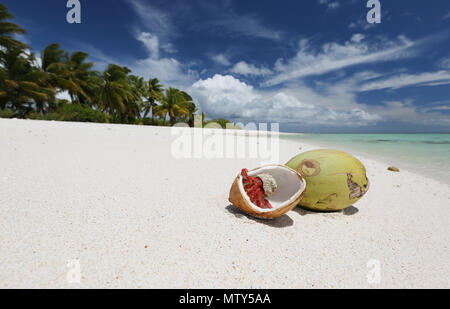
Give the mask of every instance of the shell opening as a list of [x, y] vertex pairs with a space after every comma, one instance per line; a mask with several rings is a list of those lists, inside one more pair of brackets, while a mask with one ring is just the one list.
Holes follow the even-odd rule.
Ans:
[[[260, 212], [268, 212], [273, 211], [285, 205], [293, 202], [304, 189], [305, 184], [299, 176], [291, 169], [279, 166], [267, 166], [248, 172], [248, 176], [257, 177], [261, 174], [269, 174], [275, 179], [277, 186], [277, 190], [271, 195], [265, 198], [269, 201], [273, 208], [271, 209], [263, 209], [252, 203], [249, 197], [245, 193], [244, 197], [251, 207]], [[240, 190], [244, 193], [243, 181], [241, 176], [239, 183]]]

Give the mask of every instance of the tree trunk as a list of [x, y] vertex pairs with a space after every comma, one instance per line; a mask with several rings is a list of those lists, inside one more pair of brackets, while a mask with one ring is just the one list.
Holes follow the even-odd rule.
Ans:
[[152, 103], [151, 108], [151, 124], [154, 125], [154, 107]]

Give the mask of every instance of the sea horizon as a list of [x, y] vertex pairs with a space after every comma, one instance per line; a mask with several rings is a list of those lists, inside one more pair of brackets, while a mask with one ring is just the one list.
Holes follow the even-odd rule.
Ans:
[[336, 135], [357, 134], [365, 135], [376, 134], [388, 134], [386, 135], [393, 134], [450, 134], [450, 131], [446, 131], [442, 132], [442, 131], [418, 132], [407, 132], [409, 131], [401, 132], [350, 132], [306, 132], [308, 131], [302, 132], [292, 132], [280, 130], [281, 135], [282, 134], [290, 134], [288, 135], [297, 134], [305, 134], [320, 135], [325, 134], [332, 135]]

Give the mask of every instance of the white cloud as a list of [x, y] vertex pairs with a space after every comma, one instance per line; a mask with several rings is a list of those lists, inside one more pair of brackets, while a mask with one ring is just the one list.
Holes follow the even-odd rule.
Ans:
[[176, 53], [177, 51], [177, 50], [173, 44], [171, 43], [165, 43], [160, 46], [161, 49], [168, 53]]
[[337, 2], [333, 2], [328, 4], [328, 8], [335, 9], [340, 7], [340, 4]]
[[366, 63], [373, 63], [392, 60], [411, 56], [413, 53], [408, 50], [417, 44], [411, 41], [401, 35], [396, 42], [388, 41], [381, 42], [381, 46], [372, 46], [363, 41], [363, 35], [357, 35], [343, 44], [335, 43], [325, 43], [318, 52], [309, 48], [308, 44], [302, 42], [300, 49], [294, 57], [286, 61], [282, 59], [277, 60], [275, 67], [278, 72], [278, 74], [262, 83], [262, 86], [272, 86], [280, 84], [287, 81], [313, 75], [319, 75], [349, 67]]
[[445, 69], [450, 69], [450, 58], [445, 58], [441, 60], [439, 64], [440, 66], [441, 67]]
[[168, 37], [176, 35], [176, 31], [170, 18], [169, 14], [160, 9], [155, 6], [141, 0], [126, 0], [131, 6], [134, 11], [138, 16], [141, 22], [146, 29], [148, 31], [157, 35], [158, 37], [166, 39]]
[[375, 23], [368, 23], [366, 17], [366, 15], [363, 15], [363, 16], [356, 20], [356, 22], [351, 22], [348, 26], [348, 28], [352, 29], [359, 28], [366, 30], [376, 27], [377, 24]]
[[340, 3], [338, 1], [324, 0], [318, 0], [319, 4], [322, 4], [327, 6], [327, 8], [332, 9], [336, 9], [340, 7]]
[[161, 55], [159, 41], [157, 36], [146, 32], [142, 32], [136, 36], [136, 39], [143, 43], [149, 53], [148, 57], [143, 59], [139, 59], [126, 66], [132, 69], [133, 73], [146, 78], [156, 77], [163, 83], [170, 84], [171, 86], [182, 87], [182, 88], [191, 85], [198, 77], [197, 71], [190, 70], [188, 65], [180, 63], [179, 61], [171, 57], [159, 57], [160, 53]]
[[[172, 21], [175, 17], [159, 10], [151, 12], [137, 12], [138, 8], [151, 8], [141, 0], [126, 0], [132, 3], [143, 24], [143, 31], [135, 32], [135, 38], [141, 42], [148, 52], [148, 56], [141, 59], [122, 59], [112, 61], [129, 67], [135, 74], [147, 77], [157, 77], [167, 86], [173, 86], [185, 89], [191, 94], [202, 111], [212, 118], [221, 117], [244, 121], [275, 121], [284, 123], [317, 124], [343, 126], [362, 126], [388, 120], [397, 121], [424, 122], [431, 119], [444, 119], [447, 105], [425, 110], [416, 108], [411, 101], [389, 101], [377, 106], [363, 104], [356, 99], [359, 92], [378, 89], [391, 89], [405, 87], [412, 85], [425, 85], [450, 84], [449, 71], [442, 71], [412, 75], [404, 73], [386, 77], [386, 73], [361, 72], [347, 78], [345, 68], [362, 64], [393, 60], [413, 56], [420, 51], [419, 47], [424, 41], [411, 41], [401, 35], [394, 41], [383, 38], [375, 42], [366, 38], [366, 34], [356, 33], [345, 43], [331, 42], [315, 48], [311, 47], [308, 39], [300, 41], [298, 51], [294, 57], [286, 59], [278, 59], [271, 68], [242, 61], [234, 65], [226, 72], [247, 76], [264, 76], [268, 79], [261, 85], [268, 86], [284, 84], [276, 91], [255, 88], [230, 75], [216, 75], [207, 79], [199, 79], [198, 73], [191, 66], [165, 54], [175, 49], [168, 38], [175, 36], [176, 32]], [[225, 7], [222, 11], [214, 11], [216, 19], [204, 21], [198, 30], [219, 31], [232, 36], [245, 36], [279, 40], [281, 34], [268, 28], [254, 15], [242, 16]], [[322, 79], [316, 83], [317, 88], [306, 84], [303, 78], [325, 74], [332, 72], [340, 73], [339, 78]], [[226, 52], [208, 55], [212, 60], [224, 66], [232, 66]], [[151, 14], [155, 14], [155, 20], [147, 21]], [[97, 55], [110, 59], [99, 51]], [[327, 6], [335, 1], [326, 1]], [[441, 62], [443, 69], [446, 62]]]
[[[25, 58], [29, 56], [33, 55], [35, 59], [33, 63], [32, 62], [33, 66], [41, 68], [42, 66], [42, 60], [40, 56], [39, 57], [40, 53], [37, 51], [32, 51], [29, 49], [24, 49], [24, 50], [21, 55], [21, 57]], [[5, 52], [6, 50], [6, 48], [2, 46], [0, 46], [0, 51]], [[0, 64], [2, 68], [4, 68], [4, 64]]]
[[223, 54], [218, 54], [214, 55], [210, 55], [210, 57], [213, 61], [217, 63], [225, 66], [229, 66], [231, 64], [228, 58]]
[[448, 125], [449, 121], [448, 115], [439, 112], [441, 111], [445, 111], [444, 109], [436, 108], [421, 108], [413, 104], [413, 100], [405, 100], [403, 101], [386, 101], [381, 105], [372, 107], [371, 110], [379, 114], [384, 120], [389, 121], [399, 121], [407, 123], [416, 124], [428, 124], [432, 123], [436, 125]]
[[154, 59], [150, 57], [145, 59], [139, 60], [130, 68], [133, 70], [133, 74], [136, 74], [141, 76], [150, 77], [149, 75], [159, 77], [157, 78], [166, 83], [174, 82], [178, 82], [184, 79], [184, 74], [182, 66], [176, 59], [170, 58]]
[[205, 10], [203, 11], [204, 19], [199, 23], [191, 24], [190, 28], [197, 31], [206, 32], [204, 31], [212, 32], [216, 35], [227, 35], [233, 37], [237, 36], [242, 37], [258, 38], [279, 41], [282, 36], [281, 32], [272, 29], [255, 14], [249, 14], [237, 13], [234, 9], [230, 1], [204, 1], [200, 9]]
[[[224, 76], [216, 74], [211, 78], [204, 80], [200, 80], [193, 84], [189, 91], [200, 105], [201, 111], [206, 113], [211, 118], [222, 117], [244, 121], [263, 121], [306, 124], [320, 124], [346, 126], [346, 125], [361, 126], [376, 122], [380, 120], [379, 116], [370, 113], [364, 110], [362, 106], [355, 106], [347, 110], [337, 110], [320, 105], [308, 103], [307, 101], [302, 100], [302, 93], [290, 93], [290, 89], [273, 92], [265, 92], [256, 90], [251, 86], [229, 75]], [[308, 94], [303, 94], [306, 99]]]
[[157, 77], [164, 85], [182, 88], [189, 87], [192, 83], [198, 79], [197, 71], [191, 70], [190, 65], [182, 63], [173, 57], [161, 57], [163, 46], [159, 45], [160, 40], [156, 35], [145, 32], [137, 32], [135, 35], [136, 40], [141, 42], [148, 52], [146, 57], [138, 59], [126, 57], [122, 57], [118, 58], [110, 56], [101, 50], [85, 43], [78, 43], [77, 47], [87, 52], [92, 60], [94, 60], [96, 70], [102, 71], [106, 69], [108, 64], [115, 63], [127, 67], [132, 70], [132, 74], [141, 76], [147, 79]]
[[363, 84], [359, 91], [365, 91], [385, 89], [396, 89], [411, 86], [434, 86], [439, 85], [450, 84], [450, 72], [444, 71], [440, 71], [436, 72], [428, 72], [416, 74], [402, 74], [392, 77]]
[[144, 44], [144, 45], [150, 53], [150, 57], [155, 59], [159, 58], [159, 48], [160, 48], [159, 44], [159, 40], [157, 36], [147, 32], [142, 32], [138, 35], [137, 40], [138, 40]]
[[42, 67], [42, 58], [39, 56], [35, 56], [36, 58], [35, 62], [36, 66], [41, 67]]
[[[145, 28], [145, 30], [156, 34], [161, 40], [165, 41], [170, 37], [179, 35], [176, 24], [180, 27], [186, 27], [192, 30], [204, 32], [207, 31], [213, 32], [217, 35], [241, 36], [277, 40], [281, 39], [281, 32], [270, 29], [256, 14], [247, 14], [237, 13], [234, 9], [230, 1], [204, 1], [199, 4], [188, 5], [182, 1], [177, 2], [175, 6], [166, 4], [168, 10], [163, 10], [158, 6], [147, 2], [143, 0], [126, 0], [139, 17], [141, 23]], [[192, 22], [190, 16], [194, 14], [202, 15], [201, 21]]]
[[[352, 111], [360, 117], [356, 119], [352, 118], [356, 125], [371, 124], [386, 121], [391, 121], [415, 124], [419, 123], [424, 124], [434, 123], [435, 124], [448, 124], [448, 114], [439, 113], [446, 111], [443, 109], [428, 109], [421, 108], [421, 104], [414, 104], [414, 100], [406, 98], [402, 101], [387, 101], [380, 105], [366, 104], [362, 104], [357, 97], [358, 92], [361, 91], [361, 84], [366, 84], [371, 82], [375, 79], [380, 79], [389, 75], [366, 71], [357, 73], [349, 77], [320, 83], [317, 91], [298, 82], [288, 88], [284, 88], [284, 92], [300, 98], [306, 102], [314, 102], [314, 104], [328, 110], [332, 110], [339, 114], [341, 120]], [[440, 102], [437, 106], [448, 105], [444, 103]]]
[[248, 75], [261, 76], [268, 75], [272, 73], [271, 70], [265, 67], [261, 67], [259, 68], [252, 64], [249, 64], [244, 61], [241, 61], [234, 65], [230, 70], [231, 74], [232, 73], [248, 76]]
[[275, 122], [297, 124], [306, 126], [311, 125], [337, 126], [341, 127], [346, 126], [361, 127], [387, 121], [392, 122], [401, 122], [415, 124], [425, 124], [448, 125], [448, 114], [444, 114], [449, 110], [448, 104], [441, 104], [427, 108], [421, 107], [409, 98], [402, 101], [383, 101], [377, 105], [369, 105], [358, 103], [356, 99], [357, 87], [366, 81], [384, 76], [374, 72], [361, 72], [345, 79], [341, 79], [337, 82], [321, 83], [319, 92], [299, 82], [276, 91], [269, 91], [259, 90], [247, 84], [232, 76], [215, 75], [214, 77], [198, 81], [188, 90], [200, 105], [202, 111], [212, 118], [223, 117], [243, 122], [250, 121]]
[[446, 19], [450, 18], [450, 11], [449, 11], [441, 18], [445, 20]]
[[270, 29], [263, 24], [260, 20], [255, 17], [251, 15], [243, 15], [241, 16], [232, 14], [228, 16], [224, 16], [224, 18], [216, 19], [211, 22], [213, 27], [215, 26], [225, 28], [230, 35], [236, 35], [259, 38], [275, 40], [277, 41], [281, 39], [281, 33], [277, 31]]
[[[28, 49], [25, 49], [24, 53], [27, 55], [29, 55], [33, 54], [35, 59], [33, 63], [34, 66], [41, 68], [42, 66], [42, 59], [39, 55], [41, 54], [37, 51], [32, 51]], [[0, 50], [4, 51], [3, 45]], [[2, 63], [2, 67], [4, 67], [3, 65]]]
[[259, 97], [255, 92], [252, 86], [240, 81], [229, 75], [224, 76], [216, 74], [211, 78], [204, 80], [200, 80], [192, 85], [190, 92], [193, 96], [197, 98], [203, 112], [212, 117], [217, 116], [224, 117], [239, 118], [246, 115], [249, 116], [253, 109], [248, 105]]
[[358, 43], [359, 43], [363, 40], [365, 39], [365, 35], [358, 33], [354, 34], [351, 38], [351, 42]]
[[440, 106], [432, 107], [427, 110], [431, 111], [450, 111], [450, 106], [446, 105], [447, 106]]
[[146, 30], [142, 31], [139, 27], [135, 27], [135, 38], [142, 43], [148, 52], [148, 56], [144, 59], [130, 60], [125, 61], [127, 67], [131, 69], [133, 73], [146, 78], [156, 77], [164, 84], [175, 87], [184, 88], [192, 84], [198, 77], [198, 73], [190, 68], [190, 65], [182, 63], [176, 59], [172, 57], [164, 55], [165, 52], [171, 54], [176, 52], [176, 47], [169, 41], [178, 34], [173, 21], [174, 17], [171, 12], [162, 10], [156, 6], [142, 0], [126, 0], [139, 18], [140, 25]]
[[71, 102], [71, 98], [69, 92], [67, 91], [61, 91], [63, 92], [59, 92], [56, 94], [56, 98], [60, 100], [66, 100], [70, 102]]

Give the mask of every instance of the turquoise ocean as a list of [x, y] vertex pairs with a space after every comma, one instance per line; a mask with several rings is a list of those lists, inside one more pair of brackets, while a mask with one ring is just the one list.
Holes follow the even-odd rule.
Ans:
[[444, 183], [450, 184], [450, 134], [293, 134], [289, 135], [281, 135], [283, 139], [297, 140], [316, 145], [325, 148], [337, 149], [349, 152], [357, 156], [360, 155], [391, 165], [424, 175], [438, 180]]

